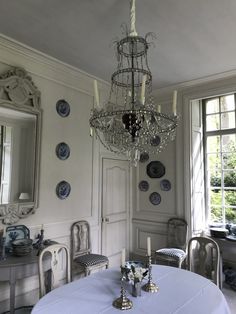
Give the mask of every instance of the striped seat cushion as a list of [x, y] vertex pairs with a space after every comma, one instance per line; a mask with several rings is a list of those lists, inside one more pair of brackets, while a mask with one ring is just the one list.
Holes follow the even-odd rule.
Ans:
[[180, 249], [174, 248], [164, 248], [156, 251], [155, 256], [156, 254], [156, 257], [160, 256], [161, 257], [169, 257], [175, 259], [177, 261], [184, 259], [186, 256], [186, 252]]
[[105, 256], [97, 254], [87, 254], [85, 255], [84, 255], [77, 257], [74, 261], [84, 267], [88, 267], [98, 265], [104, 263], [104, 264], [108, 263], [108, 258]]

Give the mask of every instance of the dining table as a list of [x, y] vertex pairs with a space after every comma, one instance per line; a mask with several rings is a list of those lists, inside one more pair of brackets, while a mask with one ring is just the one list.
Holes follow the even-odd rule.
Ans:
[[[133, 297], [131, 293], [132, 284], [128, 282], [124, 281], [124, 287], [126, 291], [126, 295], [133, 303], [133, 307], [125, 312], [139, 314], [143, 313], [172, 314], [231, 314], [226, 300], [220, 289], [213, 283], [204, 277], [189, 271], [169, 266], [152, 265], [152, 280], [158, 287], [158, 291], [153, 293], [142, 290], [141, 296]], [[113, 306], [113, 301], [120, 296], [121, 282], [121, 273], [119, 268], [112, 268], [94, 273], [87, 277], [71, 282], [53, 290], [40, 299], [33, 309], [32, 314], [74, 314], [119, 313], [122, 311]], [[147, 283], [147, 279], [143, 279], [142, 284]]]

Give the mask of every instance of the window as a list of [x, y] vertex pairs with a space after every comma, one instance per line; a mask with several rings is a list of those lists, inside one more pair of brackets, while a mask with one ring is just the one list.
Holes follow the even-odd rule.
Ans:
[[204, 125], [203, 136], [204, 140], [205, 176], [206, 209], [208, 210], [208, 221], [210, 224], [217, 223], [221, 224], [230, 223], [236, 223], [236, 123], [236, 105], [235, 107], [236, 94], [230, 94], [203, 100], [203, 127]]
[[1, 191], [0, 204], [4, 204], [9, 203], [10, 195], [10, 184], [11, 162], [11, 154], [12, 132], [12, 128], [7, 126], [0, 125], [0, 166], [0, 179], [0, 187]]

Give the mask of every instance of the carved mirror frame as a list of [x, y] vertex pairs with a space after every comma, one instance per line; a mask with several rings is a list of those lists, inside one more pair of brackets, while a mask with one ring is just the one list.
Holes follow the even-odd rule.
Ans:
[[35, 152], [34, 174], [33, 201], [21, 203], [19, 202], [15, 202], [7, 204], [0, 204], [0, 218], [3, 224], [11, 225], [28, 216], [35, 212], [35, 210], [38, 206], [39, 182], [39, 166], [40, 148], [41, 128], [42, 112], [40, 108], [40, 92], [34, 84], [31, 78], [23, 68], [13, 68], [8, 71], [0, 75], [0, 107], [2, 107], [36, 115], [36, 125]]

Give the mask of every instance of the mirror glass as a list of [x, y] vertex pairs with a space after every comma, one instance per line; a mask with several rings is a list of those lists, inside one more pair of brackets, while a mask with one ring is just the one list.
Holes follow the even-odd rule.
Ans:
[[41, 117], [40, 100], [41, 102], [40, 92], [35, 85], [28, 73], [23, 68], [11, 68], [0, 76], [0, 218], [3, 224], [11, 225], [17, 223], [20, 219], [25, 218], [32, 214], [38, 206], [39, 174], [40, 141], [41, 133]]
[[33, 114], [6, 108], [0, 107], [0, 204], [16, 203], [21, 202], [34, 202], [34, 172], [35, 156], [36, 122], [37, 117]]

